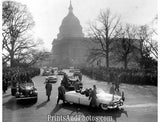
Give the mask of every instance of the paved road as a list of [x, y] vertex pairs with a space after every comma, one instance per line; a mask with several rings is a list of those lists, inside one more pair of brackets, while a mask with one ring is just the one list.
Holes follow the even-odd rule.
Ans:
[[[51, 102], [46, 102], [47, 98], [45, 94], [44, 83], [45, 77], [43, 76], [39, 76], [32, 79], [35, 83], [36, 88], [37, 87], [39, 95], [38, 96], [38, 102], [34, 104], [30, 103], [25, 104], [17, 104], [14, 97], [11, 96], [10, 91], [9, 89], [6, 94], [3, 94], [3, 122], [52, 122], [56, 120], [64, 119], [66, 119], [61, 117], [65, 117], [67, 118], [68, 116], [72, 117], [72, 121], [76, 121], [73, 117], [76, 117], [80, 119], [85, 122], [95, 122], [99, 119], [99, 122], [103, 120], [106, 122], [157, 122], [157, 87], [151, 86], [143, 86], [131, 85], [121, 84], [120, 88], [125, 92], [125, 94], [126, 100], [124, 104], [123, 109], [106, 111], [98, 110], [95, 112], [91, 111], [88, 107], [84, 106], [76, 105], [63, 105], [60, 101], [59, 105], [56, 105], [57, 89], [60, 83], [60, 78], [59, 76], [59, 81], [55, 84], [52, 85], [53, 89], [52, 91]], [[83, 76], [83, 80], [84, 86], [85, 88], [92, 87], [92, 85], [96, 84], [98, 89], [99, 87], [107, 92], [108, 90], [109, 92], [110, 84], [103, 82], [98, 82], [89, 78], [85, 76]], [[65, 115], [63, 116], [57, 116], [59, 115]], [[86, 118], [83, 117], [85, 116]]]

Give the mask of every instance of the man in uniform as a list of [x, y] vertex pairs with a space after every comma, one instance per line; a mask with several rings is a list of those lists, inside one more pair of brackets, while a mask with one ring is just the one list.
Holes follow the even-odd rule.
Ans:
[[120, 83], [120, 79], [121, 75], [122, 74], [117, 75], [115, 82], [115, 90], [118, 94], [120, 92], [119, 87]]
[[97, 85], [93, 85], [93, 89], [89, 97], [89, 101], [91, 98], [90, 107], [94, 108], [97, 107], [97, 98], [96, 93], [97, 95], [96, 86]]
[[82, 81], [82, 73], [79, 73], [79, 80]]
[[68, 78], [67, 74], [64, 74], [63, 78], [61, 82], [63, 86], [67, 87], [68, 85]]
[[58, 94], [57, 105], [59, 102], [59, 100], [62, 100], [64, 104], [65, 98], [64, 97], [65, 93], [65, 89], [63, 85], [62, 86], [62, 82], [61, 84], [58, 88]]
[[46, 88], [46, 94], [48, 97], [47, 101], [50, 101], [50, 97], [52, 89], [52, 86], [49, 82], [48, 80], [46, 83], [45, 90]]
[[110, 92], [109, 93], [114, 95], [115, 93], [115, 84], [113, 82], [112, 85], [110, 89]]
[[112, 96], [112, 100], [114, 100], [115, 90], [115, 84], [113, 82], [112, 85], [110, 89], [110, 94], [114, 95]]

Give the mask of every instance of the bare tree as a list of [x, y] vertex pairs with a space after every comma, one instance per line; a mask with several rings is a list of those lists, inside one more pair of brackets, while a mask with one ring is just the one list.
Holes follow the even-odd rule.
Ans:
[[[35, 65], [35, 64], [48, 60], [50, 56], [50, 53], [44, 50], [32, 49], [31, 48], [29, 55], [26, 55], [26, 58], [23, 58], [23, 60], [24, 63], [26, 62], [31, 66]], [[24, 60], [24, 59], [28, 59], [26, 60]]]
[[158, 35], [158, 31], [157, 33], [158, 29], [158, 26], [157, 28], [158, 22], [158, 15], [156, 15], [152, 21], [151, 24], [151, 30], [153, 34]]
[[151, 25], [150, 26], [149, 30], [150, 32], [150, 40], [147, 40], [147, 43], [150, 45], [151, 49], [151, 53], [154, 57], [154, 59], [155, 57], [157, 61], [158, 57], [158, 41], [157, 43], [158, 31], [157, 33], [158, 29], [158, 25], [157, 27], [158, 23], [158, 16], [156, 16], [153, 20]]
[[121, 34], [119, 34], [119, 38], [117, 39], [115, 39], [113, 54], [114, 54], [114, 58], [116, 61], [117, 62], [122, 62], [124, 63], [124, 67], [126, 70], [129, 62], [132, 58], [132, 56], [131, 56], [133, 52], [134, 47], [134, 43], [136, 40], [136, 28], [135, 26], [130, 24], [126, 24], [123, 28], [122, 26]]
[[27, 50], [33, 47], [35, 47], [35, 45], [30, 37], [31, 35], [28, 34], [28, 31], [34, 26], [34, 22], [31, 15], [27, 10], [27, 8], [26, 6], [16, 2], [12, 1], [5, 1], [3, 2], [2, 19], [3, 20], [2, 27], [3, 45], [3, 57], [4, 61], [10, 61], [10, 65], [11, 67], [14, 66], [14, 61], [17, 57], [18, 58], [22, 57], [22, 55], [26, 55], [28, 54]]
[[90, 24], [89, 30], [89, 34], [91, 41], [93, 41], [95, 46], [91, 50], [91, 52], [89, 58], [92, 60], [96, 60], [100, 58], [105, 58], [106, 62], [106, 67], [108, 70], [109, 66], [109, 54], [111, 50], [111, 46], [110, 46], [112, 42], [112, 39], [117, 37], [118, 35], [119, 30], [120, 30], [119, 26], [120, 22], [120, 17], [119, 17], [116, 15], [112, 15], [110, 10], [108, 9], [104, 11], [101, 11], [97, 20], [98, 23], [92, 24]]
[[148, 25], [143, 25], [145, 26], [140, 26], [138, 31], [137, 33], [138, 45], [136, 47], [138, 50], [140, 54], [140, 57], [137, 58], [141, 68], [143, 69], [145, 64], [146, 59], [147, 61], [147, 56], [148, 58], [155, 57], [157, 60], [158, 56], [158, 46], [156, 41], [155, 40], [154, 41], [152, 37], [153, 31], [151, 31]]

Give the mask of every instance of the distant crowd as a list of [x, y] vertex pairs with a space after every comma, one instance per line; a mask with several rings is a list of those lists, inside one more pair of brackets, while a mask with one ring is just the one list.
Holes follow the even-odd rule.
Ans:
[[113, 82], [125, 83], [129, 84], [146, 85], [153, 85], [157, 86], [158, 81], [157, 78], [157, 70], [150, 69], [146, 70], [134, 69], [128, 69], [114, 68], [110, 68], [107, 72], [106, 68], [100, 67], [101, 68], [93, 67], [85, 67], [81, 69], [81, 70], [83, 74], [88, 76], [92, 78], [100, 81]]
[[38, 68], [24, 68], [16, 67], [12, 68], [8, 67], [7, 68], [3, 68], [3, 91], [5, 94], [6, 90], [7, 92], [8, 86], [12, 85], [16, 85], [16, 83], [26, 82], [30, 82], [33, 77], [40, 74], [40, 69]]

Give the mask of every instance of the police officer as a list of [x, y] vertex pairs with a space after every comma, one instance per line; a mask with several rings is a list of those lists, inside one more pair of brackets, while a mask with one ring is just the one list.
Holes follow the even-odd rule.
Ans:
[[65, 100], [65, 95], [64, 97], [65, 93], [65, 89], [63, 85], [62, 86], [62, 82], [61, 84], [58, 88], [58, 94], [57, 105], [59, 102], [59, 100], [62, 100], [64, 104]]
[[64, 74], [64, 76], [61, 82], [64, 87], [67, 87], [68, 85], [68, 78], [67, 74]]
[[89, 97], [89, 101], [91, 98], [90, 107], [94, 108], [97, 107], [97, 98], [96, 93], [97, 95], [96, 86], [97, 85], [93, 85], [93, 89]]
[[115, 93], [115, 86], [113, 82], [112, 85], [110, 89], [110, 92], [109, 93], [114, 95]]
[[82, 81], [82, 73], [79, 73], [79, 80]]
[[112, 102], [114, 100], [115, 90], [115, 84], [113, 82], [112, 85], [110, 89], [110, 94], [114, 95], [112, 97]]
[[52, 85], [48, 82], [50, 81], [47, 81], [45, 86], [46, 92], [46, 96], [48, 96], [47, 102], [48, 101], [50, 101], [50, 97], [52, 89]]

